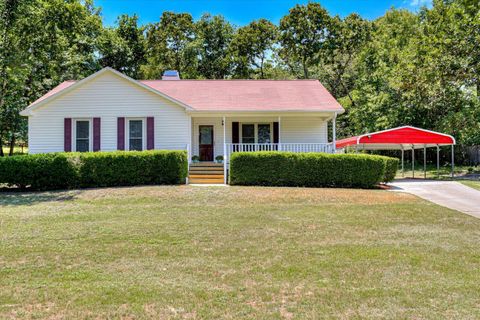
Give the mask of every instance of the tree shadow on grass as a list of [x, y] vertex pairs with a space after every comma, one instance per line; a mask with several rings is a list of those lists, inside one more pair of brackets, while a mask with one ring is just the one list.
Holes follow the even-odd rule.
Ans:
[[60, 201], [71, 201], [75, 199], [81, 192], [80, 190], [46, 191], [40, 192], [26, 191], [7, 189], [0, 189], [0, 206], [14, 206], [33, 205], [37, 203], [45, 202]]

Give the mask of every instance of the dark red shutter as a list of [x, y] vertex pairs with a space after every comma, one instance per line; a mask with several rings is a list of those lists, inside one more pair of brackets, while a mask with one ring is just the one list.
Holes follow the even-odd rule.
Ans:
[[117, 118], [117, 150], [125, 150], [125, 119], [124, 117], [121, 117]]
[[71, 152], [72, 148], [72, 119], [70, 118], [65, 118], [64, 121], [64, 151], [67, 152]]
[[147, 150], [153, 150], [154, 148], [154, 117], [147, 117]]
[[273, 143], [279, 143], [279, 122], [273, 122]]
[[239, 122], [232, 122], [232, 143], [239, 143]]
[[100, 151], [101, 147], [100, 140], [101, 142], [101, 119], [99, 118], [93, 118], [93, 151]]

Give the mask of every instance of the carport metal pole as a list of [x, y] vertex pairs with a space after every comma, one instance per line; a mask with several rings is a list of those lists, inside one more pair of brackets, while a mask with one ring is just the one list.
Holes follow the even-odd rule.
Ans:
[[426, 145], [424, 145], [424, 153], [423, 151], [424, 159], [424, 178], [425, 180], [427, 175], [426, 172]]
[[412, 178], [415, 178], [414, 174], [414, 170], [415, 164], [414, 166], [415, 160], [414, 150], [414, 145], [412, 145]]
[[452, 152], [451, 157], [451, 177], [454, 178], [454, 146], [452, 143], [451, 150], [451, 154]]
[[438, 145], [437, 146], [437, 177], [440, 177], [440, 164], [439, 164], [440, 162], [439, 157], [440, 149]]
[[404, 177], [404, 150], [402, 145], [401, 149], [402, 147], [401, 152], [401, 165], [402, 173], [402, 177]]

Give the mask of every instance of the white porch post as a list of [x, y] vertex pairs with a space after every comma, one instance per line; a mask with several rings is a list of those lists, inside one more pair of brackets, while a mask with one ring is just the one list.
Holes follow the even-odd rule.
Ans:
[[281, 118], [282, 117], [278, 116], [278, 151], [281, 151], [282, 147], [281, 149]]
[[223, 149], [224, 157], [223, 155], [224, 161], [224, 183], [227, 184], [227, 159], [226, 140], [226, 118], [224, 115], [222, 119], [223, 133]]
[[333, 119], [332, 126], [332, 130], [333, 146], [333, 153], [336, 153], [336, 121], [337, 113], [335, 113]]
[[189, 165], [191, 162], [192, 152], [193, 144], [192, 127], [193, 124], [192, 117], [190, 114], [188, 121], [189, 127], [189, 132], [190, 142], [189, 142], [187, 151], [188, 161]]

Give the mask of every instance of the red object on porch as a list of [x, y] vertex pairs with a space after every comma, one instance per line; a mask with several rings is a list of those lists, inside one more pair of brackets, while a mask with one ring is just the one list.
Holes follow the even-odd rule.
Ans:
[[336, 148], [339, 149], [350, 146], [361, 149], [379, 149], [410, 149], [413, 147], [414, 149], [428, 147], [452, 145], [455, 145], [455, 140], [452, 136], [445, 134], [423, 129], [409, 126], [400, 127], [361, 135], [339, 140], [336, 143]]

